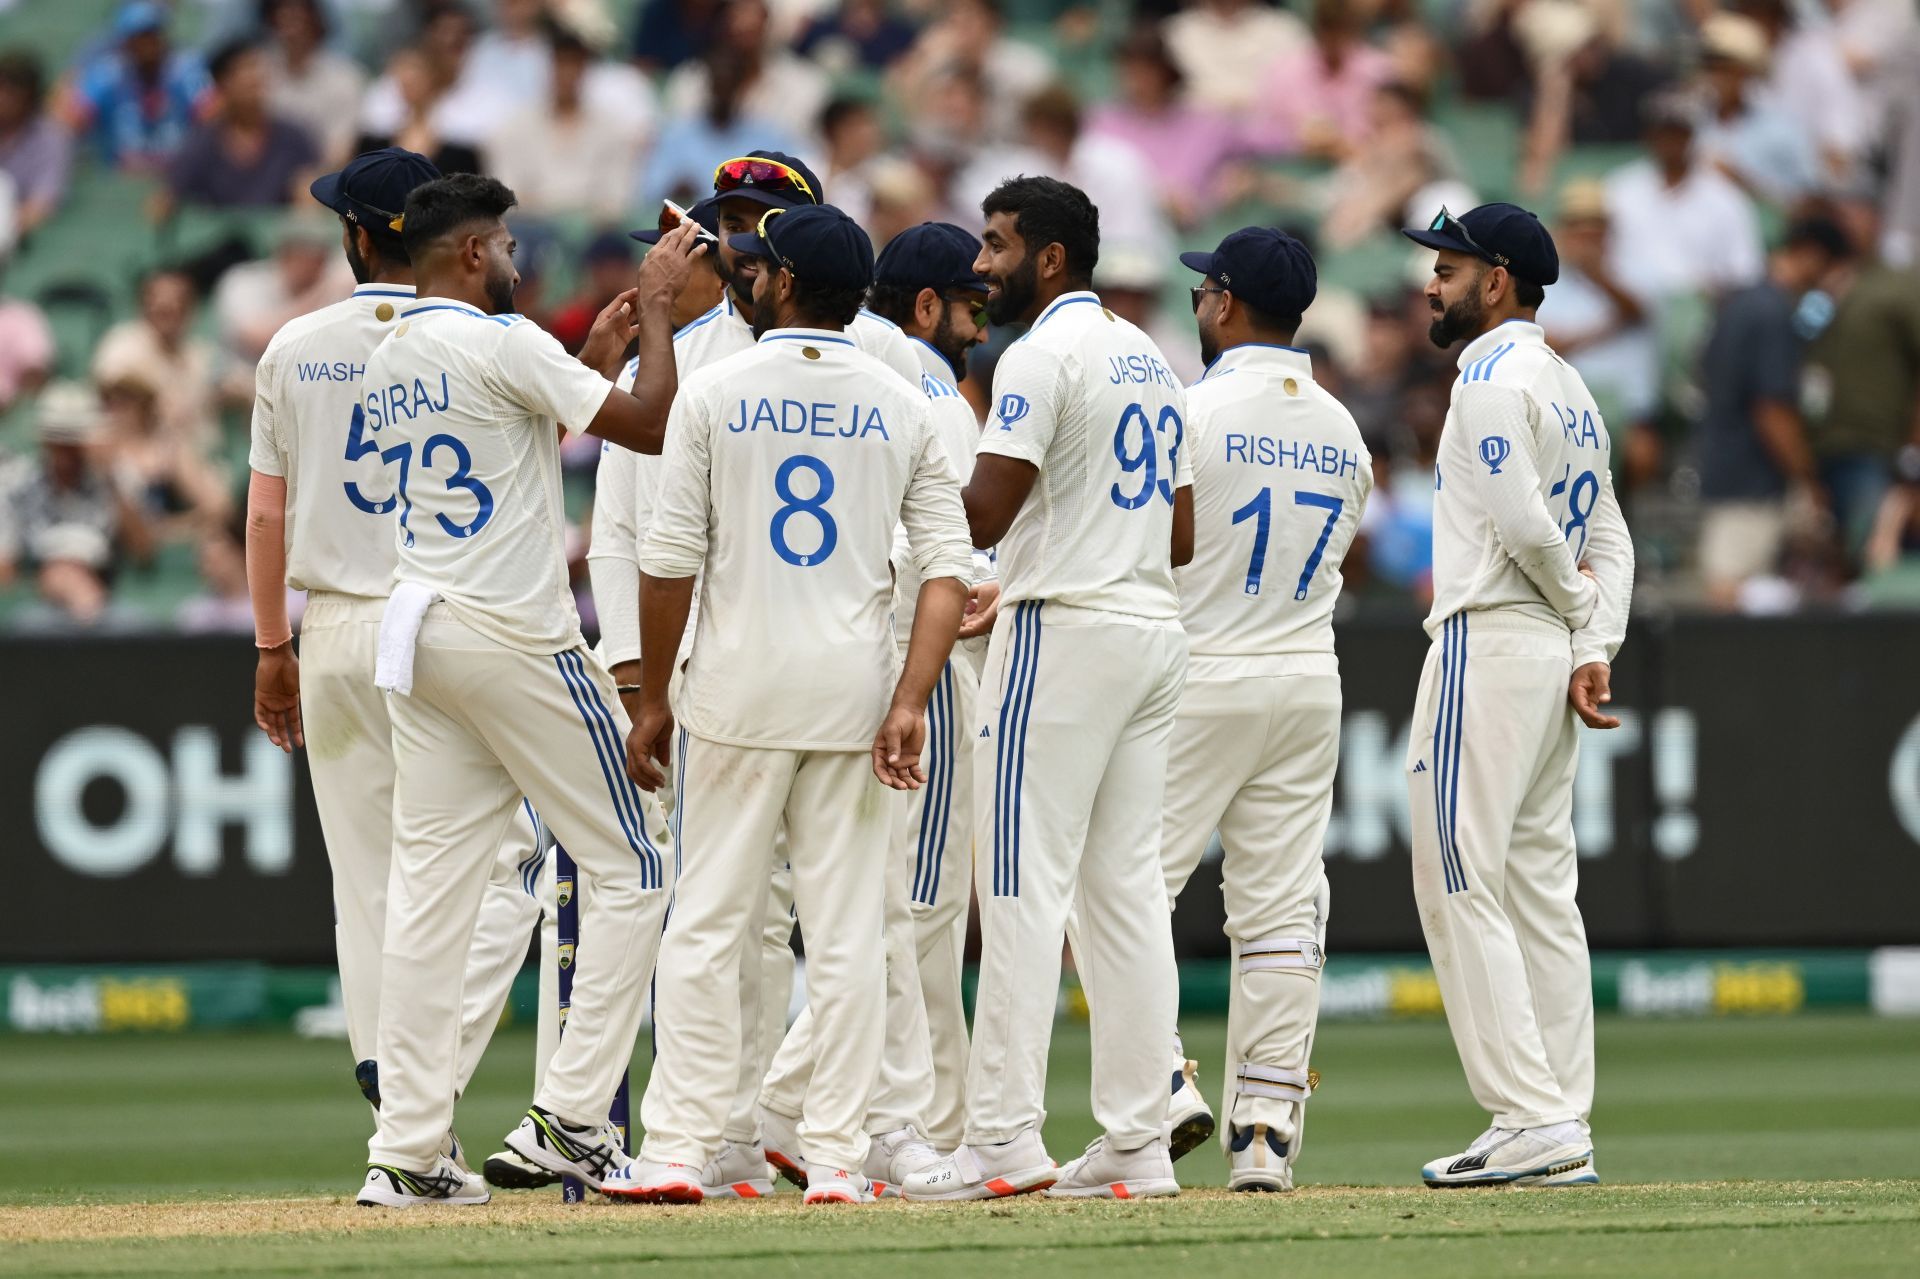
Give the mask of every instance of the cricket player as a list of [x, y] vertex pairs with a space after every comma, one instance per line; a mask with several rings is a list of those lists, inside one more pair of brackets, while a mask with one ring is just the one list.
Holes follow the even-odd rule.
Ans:
[[[885, 1000], [884, 884], [897, 790], [923, 783], [924, 711], [962, 620], [972, 563], [954, 470], [933, 431], [927, 400], [846, 337], [873, 275], [867, 235], [831, 205], [767, 211], [756, 237], [736, 237], [732, 247], [766, 259], [754, 282], [756, 347], [689, 378], [673, 408], [654, 524], [642, 557], [642, 710], [628, 743], [628, 769], [643, 787], [661, 785], [676, 712], [682, 724], [676, 817], [683, 867], [658, 976], [658, 1055], [642, 1106], [646, 1136], [639, 1160], [604, 1184], [610, 1196], [697, 1203], [716, 1185], [710, 1162], [723, 1144], [742, 1039], [735, 974], [760, 937], [778, 826], [785, 821], [795, 902], [806, 934], [818, 1060], [799, 1125], [810, 1203], [871, 1201], [864, 1124], [881, 1057]], [[894, 526], [905, 524], [923, 584], [911, 647], [901, 669], [890, 619]], [[697, 573], [704, 573], [697, 633], [672, 712], [666, 702]]]
[[[753, 234], [767, 210], [822, 203], [825, 187], [813, 170], [796, 156], [763, 148], [722, 161], [715, 168], [713, 195], [688, 212], [717, 222], [718, 242], [711, 256], [726, 289], [718, 305], [679, 328], [672, 343], [678, 374], [682, 379], [716, 361], [754, 348], [752, 290], [762, 262], [733, 248], [731, 237]], [[602, 632], [602, 650], [632, 715], [637, 704], [640, 651], [638, 615], [639, 549], [645, 541], [659, 462], [617, 448], [603, 451], [596, 479], [595, 512], [590, 567]], [[742, 965], [738, 998], [743, 1008], [743, 1033], [749, 1037], [726, 1130], [729, 1147], [715, 1158], [730, 1174], [724, 1183], [765, 1193], [765, 1154], [758, 1131], [757, 1100], [763, 1077], [784, 1034], [796, 963], [792, 949], [793, 901], [784, 858], [771, 870], [770, 902], [758, 958]], [[843, 334], [915, 386], [919, 385], [918, 362], [897, 327], [863, 311]], [[656, 230], [633, 233], [644, 242], [657, 237]], [[632, 386], [632, 365], [621, 377], [621, 386]]]
[[[997, 547], [1002, 593], [976, 715], [976, 821], [984, 854], [980, 877], [983, 952], [968, 1073], [965, 1142], [951, 1156], [905, 1182], [908, 1199], [989, 1198], [1043, 1188], [1060, 1197], [1134, 1197], [1178, 1193], [1163, 1125], [1168, 1103], [1164, 1053], [1175, 1032], [1176, 976], [1158, 845], [1169, 744], [1188, 655], [1171, 568], [1191, 556], [1193, 527], [1183, 388], [1149, 337], [1105, 308], [1089, 287], [1098, 255], [1098, 212], [1081, 190], [1049, 177], [1008, 179], [982, 202], [987, 221], [977, 270], [990, 281], [988, 317], [1028, 327], [996, 367], [993, 407], [964, 496], [975, 546]], [[1094, 1055], [1093, 1110], [1104, 1132], [1081, 1157], [1057, 1169], [1041, 1141], [1046, 1067], [1067, 918], [1077, 899], [1081, 917], [1079, 966], [1089, 977]]]
[[[441, 175], [426, 157], [398, 147], [360, 154], [340, 171], [314, 180], [311, 193], [343, 221], [343, 249], [358, 285], [349, 298], [292, 321], [274, 336], [258, 366], [250, 454], [247, 553], [258, 648], [255, 719], [284, 750], [305, 744], [334, 883], [337, 954], [356, 1079], [371, 1105], [380, 1105], [379, 1069], [375, 1056], [391, 844], [393, 764], [387, 706], [372, 684], [376, 633], [395, 564], [396, 474], [368, 436], [360, 404], [361, 376], [369, 356], [414, 299], [413, 269], [396, 226], [410, 190]], [[469, 978], [476, 995], [463, 1019], [459, 1084], [463, 1088], [491, 1036], [539, 909], [519, 884], [544, 855], [530, 808], [522, 810], [499, 845], [485, 919], [470, 948]], [[300, 658], [294, 654], [285, 606], [287, 587], [309, 591]], [[449, 1134], [448, 1153], [461, 1162]]]
[[[626, 1158], [606, 1110], [629, 1059], [671, 886], [659, 807], [625, 781], [617, 745], [628, 724], [604, 669], [584, 645], [566, 577], [558, 457], [560, 432], [588, 431], [631, 448], [658, 450], [674, 385], [668, 311], [688, 272], [693, 229], [674, 233], [640, 270], [639, 285], [607, 306], [576, 361], [551, 337], [510, 310], [517, 281], [505, 218], [513, 193], [492, 179], [460, 174], [423, 185], [408, 196], [401, 230], [421, 294], [369, 359], [362, 389], [363, 423], [385, 458], [400, 464], [397, 580], [381, 616], [375, 683], [389, 691], [394, 753], [394, 835], [379, 1030], [383, 1101], [360, 1202], [393, 1206], [485, 1202], [453, 1181], [436, 1145], [452, 1109], [465, 954], [488, 879], [486, 860], [525, 797], [594, 886], [583, 910], [569, 1025], [526, 1118], [506, 1143], [531, 1162], [594, 1186]], [[637, 335], [643, 368], [635, 395], [617, 390], [608, 379]]]
[[[1289, 1191], [1307, 1097], [1329, 900], [1322, 858], [1338, 758], [1342, 700], [1331, 617], [1342, 586], [1341, 569], [1372, 486], [1371, 459], [1352, 416], [1315, 379], [1311, 359], [1293, 340], [1318, 284], [1315, 264], [1303, 243], [1277, 230], [1250, 226], [1226, 236], [1214, 251], [1182, 253], [1181, 262], [1205, 277], [1192, 293], [1206, 374], [1187, 393], [1187, 441], [1194, 477], [1195, 557], [1175, 574], [1191, 654], [1170, 753], [1162, 847], [1169, 907], [1176, 901], [1217, 829], [1223, 845], [1223, 891], [1235, 969], [1230, 999], [1223, 1138], [1236, 1191]], [[1180, 1081], [1189, 1065], [1177, 1051], [1173, 1079]]]
[[[882, 1196], [898, 1196], [900, 1183], [961, 1142], [967, 1036], [961, 981], [972, 870], [971, 743], [968, 728], [985, 638], [955, 645], [928, 706], [927, 786], [905, 794], [895, 816], [895, 854], [888, 864], [886, 1048], [866, 1127], [871, 1139], [865, 1173]], [[920, 357], [920, 388], [928, 398], [936, 432], [948, 457], [968, 469], [980, 432], [979, 418], [955, 385], [964, 376], [968, 352], [984, 339], [985, 282], [972, 270], [981, 242], [959, 226], [927, 222], [899, 233], [878, 257], [867, 309], [899, 326]], [[782, 1043], [760, 1093], [760, 1123], [768, 1159], [790, 1176], [799, 1172], [798, 1121], [815, 1060], [811, 1012], [804, 1009]], [[895, 531], [893, 619], [903, 658], [909, 644], [920, 582], [903, 529]], [[985, 556], [977, 553], [971, 600], [977, 600]]]
[[1488, 204], [1457, 218], [1443, 209], [1430, 225], [1404, 234], [1437, 253], [1426, 295], [1434, 316], [1429, 335], [1442, 348], [1465, 339], [1439, 450], [1434, 513], [1434, 602], [1425, 628], [1434, 641], [1421, 677], [1408, 756], [1414, 883], [1420, 915], [1456, 1045], [1474, 1097], [1491, 1115], [1493, 1125], [1463, 1152], [1427, 1163], [1422, 1175], [1429, 1186], [1597, 1183], [1589, 1118], [1594, 1088], [1591, 979], [1583, 923], [1576, 903], [1577, 867], [1571, 812], [1579, 723], [1609, 729], [1610, 664], [1624, 637], [1633, 578], [1633, 548], [1610, 483], [1609, 434], [1580, 376], [1546, 344], [1534, 313], [1560, 270], [1552, 237], [1532, 213], [1509, 204]]

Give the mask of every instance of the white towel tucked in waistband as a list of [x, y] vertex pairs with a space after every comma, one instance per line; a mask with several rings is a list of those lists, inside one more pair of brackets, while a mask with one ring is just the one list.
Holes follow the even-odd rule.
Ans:
[[394, 590], [384, 607], [378, 639], [375, 682], [380, 689], [404, 695], [411, 694], [416, 642], [425, 612], [440, 596], [432, 588], [416, 583], [400, 583]]

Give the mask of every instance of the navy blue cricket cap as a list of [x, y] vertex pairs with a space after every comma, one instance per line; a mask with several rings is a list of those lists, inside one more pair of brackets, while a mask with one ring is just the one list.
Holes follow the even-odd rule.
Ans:
[[799, 280], [828, 287], [862, 289], [870, 287], [874, 278], [874, 257], [869, 237], [852, 219], [836, 207], [805, 205], [768, 214], [762, 221], [758, 233], [732, 235], [728, 241], [735, 251], [769, 259], [786, 268]]
[[777, 151], [761, 149], [722, 162], [715, 170], [713, 199], [717, 200], [738, 196], [772, 207], [785, 208], [824, 204], [824, 185], [812, 169], [797, 157]]
[[[718, 198], [710, 197], [696, 203], [686, 210], [688, 217], [706, 231], [716, 237], [719, 233], [718, 220]], [[628, 232], [630, 238], [645, 244], [657, 244], [666, 231], [657, 228]], [[662, 214], [663, 221], [666, 216], [663, 205]]]
[[987, 292], [989, 283], [975, 273], [974, 264], [982, 248], [981, 241], [971, 233], [952, 223], [924, 222], [897, 234], [877, 257], [874, 273], [875, 283], [913, 290], [932, 288], [940, 292], [954, 287]]
[[1518, 278], [1543, 287], [1557, 282], [1560, 262], [1551, 235], [1535, 214], [1510, 203], [1489, 203], [1456, 217], [1443, 208], [1425, 228], [1403, 230], [1402, 235], [1428, 248], [1465, 253], [1506, 269]]
[[1303, 315], [1317, 294], [1317, 268], [1307, 246], [1295, 237], [1274, 228], [1250, 226], [1228, 234], [1215, 250], [1181, 253], [1182, 264], [1221, 284], [1237, 297], [1265, 313], [1276, 316]]
[[372, 232], [398, 235], [401, 231], [406, 199], [416, 188], [443, 176], [428, 157], [399, 147], [390, 147], [357, 155], [342, 170], [320, 176], [311, 183], [310, 192], [316, 200], [344, 218]]

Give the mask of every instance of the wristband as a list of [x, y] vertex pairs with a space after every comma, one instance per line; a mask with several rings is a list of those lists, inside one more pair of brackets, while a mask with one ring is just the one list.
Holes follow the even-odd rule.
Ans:
[[616, 684], [616, 693], [623, 696], [630, 694], [637, 695], [642, 692], [642, 686], [638, 684], [632, 684], [620, 685]]

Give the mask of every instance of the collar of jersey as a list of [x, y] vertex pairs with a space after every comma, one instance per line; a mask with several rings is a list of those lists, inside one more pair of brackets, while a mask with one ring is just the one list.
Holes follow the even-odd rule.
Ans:
[[1269, 343], [1250, 342], [1236, 345], [1220, 352], [1199, 380], [1204, 381], [1244, 368], [1267, 368], [1285, 371], [1312, 380], [1313, 374], [1310, 355], [1302, 348]]
[[1458, 367], [1464, 371], [1474, 364], [1492, 355], [1503, 346], [1509, 349], [1515, 344], [1544, 345], [1543, 327], [1535, 323], [1516, 318], [1503, 322], [1466, 345], [1458, 359]]
[[425, 305], [410, 308], [402, 313], [403, 318], [420, 314], [428, 311], [453, 310], [481, 318], [492, 318], [478, 308], [451, 298], [435, 297], [428, 296], [417, 299]]
[[1036, 330], [1061, 309], [1067, 306], [1080, 303], [1091, 303], [1100, 306], [1100, 300], [1096, 292], [1088, 289], [1064, 294], [1054, 300], [1035, 320], [1028, 330], [1029, 334]]
[[790, 327], [770, 330], [759, 339], [760, 343], [792, 341], [828, 343], [852, 347], [856, 345], [844, 332], [803, 327]]
[[387, 283], [366, 284], [356, 287], [351, 296], [356, 298], [367, 297], [394, 297], [411, 299], [416, 296], [415, 286]]
[[955, 384], [956, 378], [951, 364], [942, 353], [922, 338], [907, 335], [909, 341], [917, 345], [925, 353], [920, 357], [924, 373], [950, 385]]

